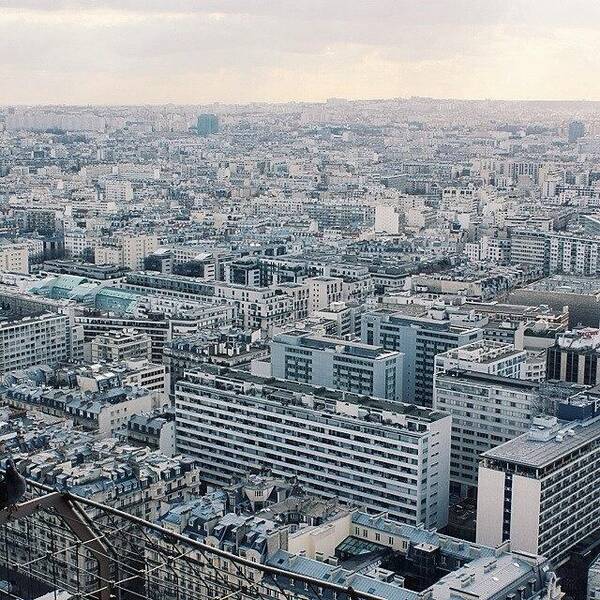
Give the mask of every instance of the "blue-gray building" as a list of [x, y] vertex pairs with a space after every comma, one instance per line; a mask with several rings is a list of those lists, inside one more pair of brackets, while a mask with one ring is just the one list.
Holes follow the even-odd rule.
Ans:
[[403, 354], [403, 401], [414, 402], [420, 405], [431, 406], [433, 401], [434, 360], [436, 355], [483, 338], [483, 330], [480, 326], [481, 319], [470, 314], [451, 315], [444, 309], [436, 309], [428, 310], [423, 307], [408, 306], [404, 309], [416, 309], [404, 312], [380, 309], [364, 313], [362, 320], [361, 340], [367, 344], [372, 344]]
[[196, 129], [199, 136], [203, 136], [204, 137], [218, 132], [219, 128], [218, 117], [214, 114], [210, 114], [206, 113], [198, 116], [197, 121], [197, 125]]

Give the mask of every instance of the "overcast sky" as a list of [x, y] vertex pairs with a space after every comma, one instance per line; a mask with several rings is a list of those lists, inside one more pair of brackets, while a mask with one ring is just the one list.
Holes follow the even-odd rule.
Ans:
[[0, 0], [0, 103], [184, 103], [315, 100], [331, 97], [374, 98], [418, 95], [439, 97], [525, 99], [600, 99], [600, 0], [86, 0]]

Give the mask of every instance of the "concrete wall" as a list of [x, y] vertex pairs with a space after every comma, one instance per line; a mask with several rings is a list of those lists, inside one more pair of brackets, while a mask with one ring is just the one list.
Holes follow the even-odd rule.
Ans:
[[476, 538], [477, 543], [493, 547], [502, 543], [505, 476], [504, 472], [495, 470], [480, 466], [478, 476], [478, 492]]
[[540, 508], [541, 482], [535, 479], [514, 475], [512, 481], [512, 496], [510, 537], [512, 550], [538, 554], [539, 526]]

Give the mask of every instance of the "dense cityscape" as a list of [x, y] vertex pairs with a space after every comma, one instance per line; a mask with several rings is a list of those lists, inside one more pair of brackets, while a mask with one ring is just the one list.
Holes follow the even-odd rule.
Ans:
[[[434, 600], [599, 600], [600, 589], [600, 103], [441, 100], [413, 97], [385, 100], [146, 106], [4, 106], [0, 110], [0, 457], [7, 470], [0, 495], [0, 597], [22, 599], [144, 598], [178, 600], [220, 598]], [[52, 498], [88, 507], [88, 528], [107, 527], [85, 539]], [[93, 543], [113, 544], [105, 575], [92, 575], [104, 555]], [[189, 548], [166, 558], [171, 537]], [[26, 479], [26, 493], [11, 495], [11, 482]]]

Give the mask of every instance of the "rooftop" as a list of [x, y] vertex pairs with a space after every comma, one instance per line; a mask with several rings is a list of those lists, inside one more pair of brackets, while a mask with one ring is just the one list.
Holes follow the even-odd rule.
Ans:
[[489, 340], [481, 340], [449, 350], [437, 356], [462, 361], [466, 361], [481, 364], [490, 364], [502, 359], [506, 359], [510, 357], [515, 357], [521, 355], [525, 357], [525, 350], [517, 350], [513, 344], [507, 343], [497, 342]]
[[274, 336], [273, 343], [286, 343], [316, 350], [333, 351], [340, 353], [349, 354], [362, 357], [375, 359], [395, 356], [399, 354], [398, 352], [387, 350], [381, 346], [375, 346], [360, 342], [346, 340], [334, 337], [316, 335], [310, 331], [297, 329], [293, 329]]
[[402, 415], [426, 423], [448, 417], [447, 413], [416, 405], [365, 396], [333, 389], [280, 379], [261, 377], [242, 370], [208, 364], [201, 364], [192, 372], [188, 372], [186, 380], [178, 385], [200, 384], [222, 389], [225, 383], [236, 384], [248, 395], [286, 405], [301, 407], [317, 412], [328, 406], [330, 411], [339, 414], [344, 405], [348, 408], [342, 412], [348, 419], [353, 414], [358, 417], [362, 408], [371, 416], [366, 421], [376, 422], [377, 414], [382, 421], [384, 414]]
[[585, 445], [600, 438], [600, 416], [584, 421], [559, 421], [554, 418], [546, 418], [543, 423], [541, 419], [534, 419], [534, 425], [530, 431], [482, 454], [483, 458], [501, 461], [505, 461], [532, 468], [542, 468]]

